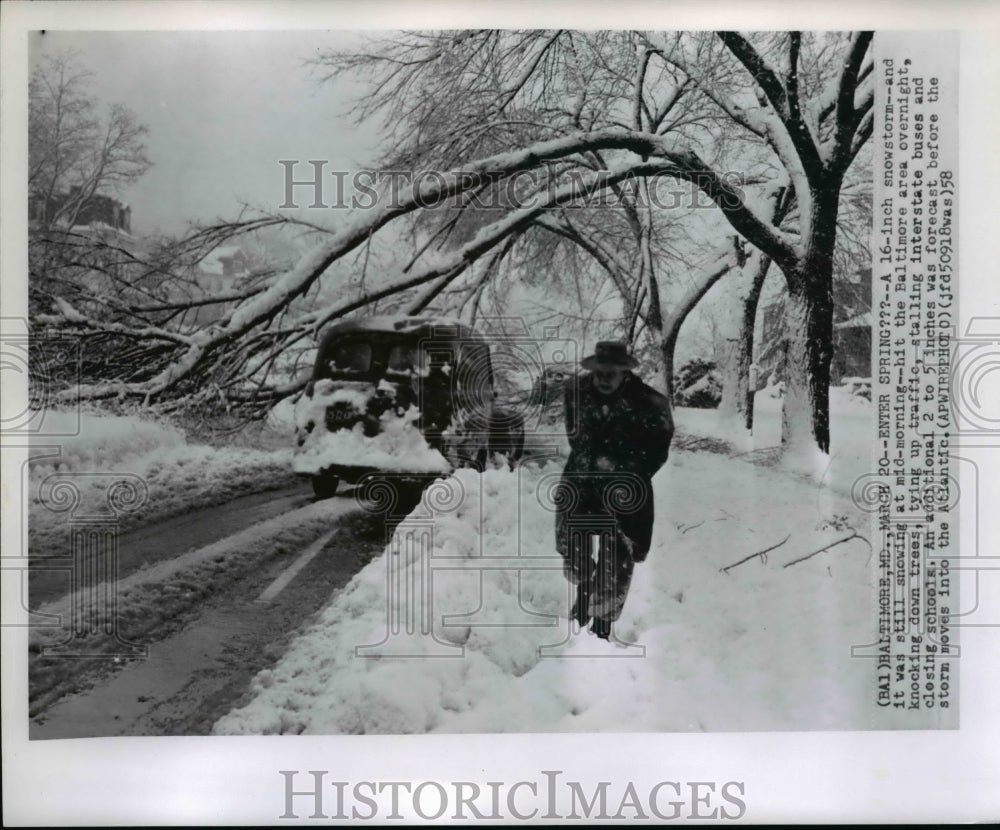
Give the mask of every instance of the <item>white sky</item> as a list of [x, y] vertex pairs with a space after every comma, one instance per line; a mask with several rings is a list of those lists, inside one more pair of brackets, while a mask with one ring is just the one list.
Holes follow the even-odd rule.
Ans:
[[[312, 176], [306, 159], [328, 159], [327, 170], [363, 168], [374, 157], [378, 130], [366, 124], [359, 130], [346, 115], [347, 101], [357, 90], [344, 82], [317, 84], [303, 62], [323, 50], [358, 40], [358, 33], [311, 31], [287, 32], [50, 32], [30, 36], [32, 60], [68, 49], [77, 50], [80, 62], [94, 73], [92, 92], [103, 103], [125, 103], [148, 128], [147, 153], [154, 165], [140, 181], [122, 194], [133, 207], [133, 230], [137, 233], [182, 231], [188, 221], [236, 216], [241, 200], [273, 211], [284, 200], [284, 173], [278, 159], [300, 159], [304, 163], [295, 169], [297, 180]], [[309, 190], [298, 187], [295, 199], [301, 204], [308, 200]]]

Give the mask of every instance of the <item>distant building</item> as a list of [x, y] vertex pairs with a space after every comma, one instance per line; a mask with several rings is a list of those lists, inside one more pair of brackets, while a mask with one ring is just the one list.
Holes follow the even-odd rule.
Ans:
[[216, 292], [231, 289], [236, 281], [249, 273], [250, 267], [249, 257], [239, 245], [226, 245], [215, 248], [197, 263], [195, 277], [196, 282], [207, 292]]
[[831, 365], [831, 382], [838, 384], [846, 377], [858, 377], [867, 378], [871, 376], [871, 326], [872, 269], [866, 267], [851, 275], [851, 279], [835, 280], [833, 285], [834, 319], [833, 354]]
[[[871, 377], [871, 314], [872, 272], [870, 268], [863, 268], [845, 278], [835, 279], [833, 285], [833, 353], [831, 363], [831, 383], [839, 385], [844, 377]], [[759, 386], [765, 385], [774, 374], [776, 379], [785, 380], [785, 362], [787, 358], [787, 338], [784, 330], [785, 294], [762, 309], [761, 335], [755, 362], [758, 367]]]
[[239, 245], [228, 245], [215, 248], [199, 262], [199, 273], [212, 276], [236, 276], [245, 274], [249, 268], [249, 258]]
[[117, 235], [131, 236], [131, 207], [115, 198], [101, 194], [94, 194], [88, 198], [77, 208], [76, 203], [80, 202], [80, 187], [72, 187], [68, 193], [56, 194], [49, 197], [35, 196], [29, 197], [29, 224], [36, 227], [48, 225], [54, 222], [58, 227], [69, 228], [72, 221], [72, 229], [78, 231], [106, 231], [117, 232]]
[[58, 289], [63, 292], [70, 283], [95, 295], [113, 296], [120, 300], [126, 287], [137, 287], [143, 271], [135, 260], [142, 243], [131, 234], [131, 207], [112, 197], [100, 193], [82, 199], [80, 188], [74, 187], [67, 192], [46, 196], [36, 194], [28, 196], [30, 253], [32, 278], [41, 281], [57, 275], [62, 282]]
[[[223, 245], [213, 249], [197, 263], [192, 274], [193, 280], [203, 294], [207, 297], [239, 289], [239, 282], [250, 274], [250, 258], [240, 245]], [[213, 322], [222, 316], [227, 306], [225, 303], [216, 303], [197, 307], [185, 316], [188, 323], [202, 325]]]

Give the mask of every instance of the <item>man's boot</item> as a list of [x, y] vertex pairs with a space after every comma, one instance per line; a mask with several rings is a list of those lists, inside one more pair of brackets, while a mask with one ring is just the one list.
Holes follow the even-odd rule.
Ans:
[[603, 639], [608, 640], [610, 636], [612, 627], [612, 622], [598, 618], [594, 618], [590, 631], [598, 637]]

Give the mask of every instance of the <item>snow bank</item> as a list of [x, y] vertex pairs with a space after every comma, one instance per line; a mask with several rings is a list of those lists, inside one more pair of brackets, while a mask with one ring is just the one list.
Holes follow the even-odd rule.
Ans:
[[[571, 593], [553, 549], [553, 519], [546, 496], [559, 473], [556, 466], [458, 473], [427, 490], [423, 504], [398, 527], [392, 545], [354, 578], [273, 668], [254, 678], [251, 701], [216, 722], [215, 734], [738, 730], [871, 728], [872, 661], [850, 659], [850, 646], [871, 642], [874, 628], [871, 557], [867, 543], [858, 537], [788, 567], [782, 566], [868, 526], [848, 500], [824, 488], [808, 488], [778, 472], [708, 453], [675, 452], [655, 481], [657, 513], [653, 547], [647, 561], [637, 566], [632, 590], [615, 634], [624, 646], [573, 632], [567, 617]], [[408, 605], [399, 600], [424, 586], [432, 569], [432, 601], [426, 608], [434, 636], [421, 635], [417, 615], [406, 637]], [[520, 556], [533, 567], [481, 570], [478, 566], [503, 556]], [[420, 556], [419, 534], [433, 534], [432, 555]], [[386, 585], [410, 586], [411, 593], [390, 601]], [[389, 636], [390, 612], [401, 613], [398, 636]], [[385, 656], [401, 646], [408, 657]], [[751, 555], [777, 544], [767, 556]], [[752, 557], [725, 573], [722, 568]]]
[[[855, 481], [861, 476], [873, 472], [873, 414], [870, 400], [863, 397], [864, 379], [849, 378], [844, 386], [830, 387], [830, 424], [831, 446], [829, 455], [812, 451], [795, 454], [785, 449], [778, 463], [782, 469], [807, 478], [811, 483], [835, 489], [843, 495], [849, 495]], [[779, 385], [766, 387], [756, 393], [754, 401], [754, 432], [750, 436], [742, 426], [724, 418], [719, 411], [677, 407], [674, 411], [674, 419], [679, 433], [689, 436], [719, 439], [727, 443], [733, 454], [749, 454], [757, 451], [781, 448], [782, 398]]]
[[853, 413], [871, 416], [872, 412], [871, 397], [871, 378], [844, 377], [841, 386], [830, 387], [830, 408], [832, 414]]
[[108, 490], [119, 481], [125, 482], [125, 489], [118, 489], [117, 514], [122, 527], [130, 527], [225, 501], [242, 493], [263, 491], [292, 484], [297, 480], [291, 470], [291, 450], [266, 451], [188, 444], [182, 431], [168, 424], [133, 416], [95, 415], [47, 411], [44, 416], [47, 431], [77, 431], [72, 436], [45, 439], [43, 444], [32, 448], [26, 492], [29, 500], [29, 548], [33, 556], [63, 549], [70, 519], [87, 515], [112, 516]]
[[[57, 457], [42, 459], [37, 466], [66, 470], [87, 471], [114, 468], [124, 460], [152, 452], [179, 448], [186, 443], [183, 432], [175, 427], [159, 422], [140, 418], [47, 410], [43, 417], [46, 433], [64, 435], [57, 440], [60, 450]], [[46, 445], [54, 442], [50, 439], [46, 439]]]

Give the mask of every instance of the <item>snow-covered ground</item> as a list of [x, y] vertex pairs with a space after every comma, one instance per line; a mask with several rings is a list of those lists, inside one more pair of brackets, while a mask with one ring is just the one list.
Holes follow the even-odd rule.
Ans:
[[[830, 454], [813, 457], [784, 453], [780, 460], [780, 466], [787, 471], [808, 476], [817, 483], [849, 494], [854, 483], [859, 477], [872, 472], [872, 411], [870, 401], [852, 393], [848, 385], [830, 388], [831, 438]], [[687, 435], [726, 439], [737, 452], [751, 453], [781, 446], [782, 399], [774, 386], [759, 391], [755, 397], [753, 434], [749, 436], [734, 431], [731, 425], [721, 422], [718, 410], [675, 408], [674, 417], [678, 431]]]
[[70, 519], [116, 515], [122, 527], [130, 527], [225, 501], [241, 494], [291, 485], [296, 479], [291, 469], [291, 436], [287, 448], [269, 451], [234, 447], [218, 448], [189, 442], [182, 431], [168, 424], [135, 416], [118, 416], [71, 412], [45, 411], [46, 431], [56, 434], [73, 433], [57, 439], [45, 439], [32, 449], [26, 493], [28, 502], [30, 550], [33, 554], [65, 549], [63, 541]]
[[[256, 677], [248, 701], [215, 724], [217, 734], [747, 730], [871, 728], [874, 724], [872, 661], [850, 658], [851, 646], [871, 643], [875, 626], [869, 520], [848, 498], [854, 476], [870, 470], [871, 405], [836, 391], [832, 397], [834, 458], [818, 482], [805, 479], [794, 463], [760, 465], [755, 450], [780, 444], [780, 398], [758, 394], [752, 450], [733, 459], [716, 453], [675, 450], [655, 480], [657, 511], [653, 550], [637, 571], [613, 644], [573, 630], [567, 618], [571, 594], [554, 551], [550, 491], [561, 470], [557, 461], [478, 473], [465, 469], [429, 488], [422, 505], [399, 526], [391, 546], [337, 595], [273, 668]], [[36, 455], [30, 467], [32, 540], [39, 551], [65, 527], [66, 515], [44, 508], [38, 495], [64, 477], [80, 491], [79, 513], [105, 510], [108, 480], [127, 474], [148, 487], [149, 496], [131, 518], [134, 524], [187, 509], [291, 475], [291, 449], [263, 451], [191, 445], [178, 429], [151, 420], [82, 415], [80, 435], [62, 441], [59, 456]], [[677, 410], [679, 432], [712, 437], [724, 433], [713, 410]], [[480, 567], [496, 557], [521, 557], [528, 565], [487, 570]], [[390, 634], [391, 615], [400, 615], [402, 631]], [[420, 633], [420, 613], [430, 621], [431, 633]], [[407, 633], [407, 614], [413, 613], [415, 628]]]
[[[834, 465], [823, 483], [804, 486], [801, 475], [711, 453], [675, 451], [655, 480], [657, 518], [649, 560], [637, 566], [632, 589], [616, 631], [617, 645], [571, 630], [567, 617], [570, 595], [553, 549], [553, 516], [546, 498], [560, 470], [556, 464], [475, 473], [464, 469], [425, 494], [424, 504], [401, 524], [390, 547], [339, 593], [275, 666], [255, 678], [250, 700], [218, 721], [213, 731], [224, 734], [864, 729], [876, 725], [872, 660], [851, 659], [851, 646], [871, 643], [875, 622], [869, 523], [840, 485], [852, 480]], [[834, 441], [853, 445], [846, 468], [857, 465], [871, 427], [864, 404], [835, 405]], [[710, 435], [712, 413], [679, 412], [681, 429], [697, 424]], [[491, 557], [524, 557], [524, 568], [484, 570]], [[433, 633], [421, 634], [421, 614], [430, 621]]]

